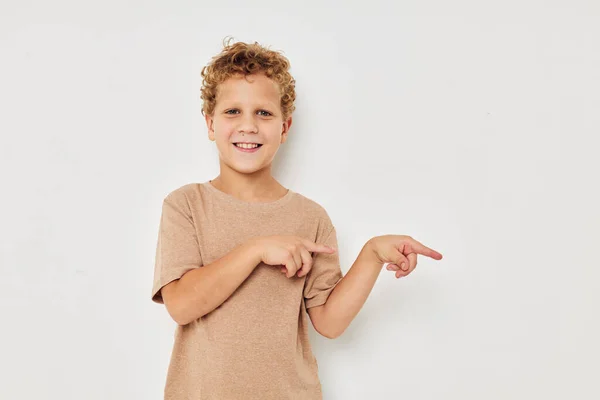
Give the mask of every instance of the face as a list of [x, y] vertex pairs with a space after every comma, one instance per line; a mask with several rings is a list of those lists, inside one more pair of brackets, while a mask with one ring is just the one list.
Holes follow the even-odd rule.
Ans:
[[[292, 120], [291, 116], [284, 121], [280, 105], [281, 96], [278, 84], [263, 74], [253, 74], [246, 77], [238, 76], [232, 77], [219, 85], [217, 92], [215, 109], [212, 116], [205, 116], [208, 129], [209, 139], [216, 142], [222, 165], [242, 173], [254, 173], [270, 166], [281, 144], [285, 142]], [[256, 143], [260, 146], [256, 148], [240, 148], [235, 145], [239, 143]]]

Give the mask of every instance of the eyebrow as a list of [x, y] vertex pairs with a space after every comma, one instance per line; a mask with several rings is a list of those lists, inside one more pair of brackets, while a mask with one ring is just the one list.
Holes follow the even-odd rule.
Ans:
[[[265, 108], [272, 109], [276, 109], [277, 107], [278, 106], [270, 102], [266, 102], [259, 105], [254, 108], [260, 109]], [[241, 105], [237, 102], [232, 102], [228, 103], [227, 101], [223, 102], [224, 108], [229, 108], [233, 107], [237, 108], [241, 108]]]

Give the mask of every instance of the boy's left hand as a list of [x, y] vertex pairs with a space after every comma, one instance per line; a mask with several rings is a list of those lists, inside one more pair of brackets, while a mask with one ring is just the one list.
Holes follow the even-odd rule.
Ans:
[[376, 260], [382, 264], [389, 263], [386, 269], [390, 271], [395, 271], [396, 278], [408, 275], [415, 269], [417, 262], [417, 254], [421, 254], [437, 260], [442, 260], [442, 254], [425, 246], [411, 237], [404, 235], [384, 235], [375, 237], [369, 240], [365, 246], [371, 251]]

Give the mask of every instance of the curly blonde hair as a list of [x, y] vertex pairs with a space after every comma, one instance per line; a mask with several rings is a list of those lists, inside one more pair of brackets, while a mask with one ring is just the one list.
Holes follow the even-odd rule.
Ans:
[[291, 67], [288, 59], [280, 53], [269, 49], [256, 42], [252, 44], [241, 42], [237, 42], [230, 45], [226, 37], [223, 43], [224, 48], [221, 53], [213, 57], [210, 63], [202, 68], [201, 75], [203, 79], [201, 91], [201, 99], [203, 100], [202, 115], [213, 115], [215, 107], [218, 85], [234, 75], [243, 74], [243, 76], [256, 73], [263, 73], [278, 84], [280, 88], [281, 98], [280, 105], [284, 121], [295, 109], [295, 80], [288, 71]]

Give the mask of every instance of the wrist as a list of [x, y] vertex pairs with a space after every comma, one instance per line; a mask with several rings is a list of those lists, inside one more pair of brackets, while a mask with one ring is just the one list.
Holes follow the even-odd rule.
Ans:
[[249, 240], [246, 244], [247, 249], [250, 259], [252, 259], [255, 266], [256, 266], [263, 261], [263, 248], [262, 243], [260, 237], [256, 237]]
[[361, 250], [359, 257], [369, 263], [370, 263], [379, 268], [381, 268], [384, 264], [378, 257], [371, 240], [368, 240], [365, 244]]

